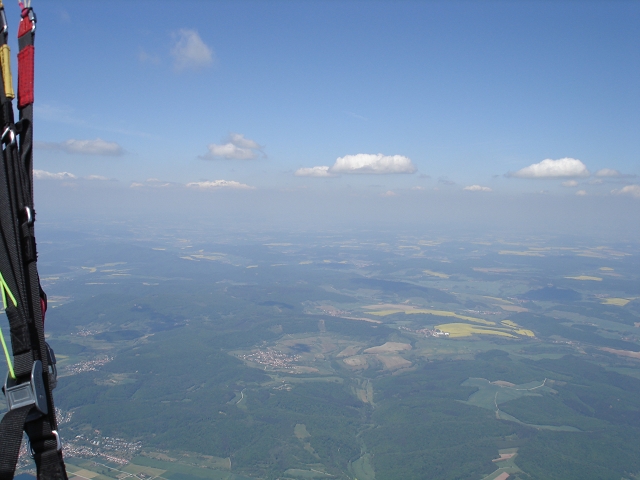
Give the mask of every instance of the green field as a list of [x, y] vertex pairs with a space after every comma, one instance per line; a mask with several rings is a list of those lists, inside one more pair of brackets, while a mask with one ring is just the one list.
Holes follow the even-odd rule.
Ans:
[[[597, 258], [580, 256], [586, 247], [571, 249], [522, 250], [536, 255], [504, 255], [505, 245], [422, 239], [413, 239], [411, 245], [429, 249], [431, 257], [414, 257], [415, 249], [390, 248], [394, 240], [372, 243], [363, 238], [358, 249], [345, 249], [340, 238], [281, 238], [228, 242], [169, 235], [126, 243], [106, 238], [99, 252], [89, 243], [55, 247], [56, 262], [41, 265], [44, 286], [52, 297], [63, 299], [46, 315], [49, 340], [59, 357], [60, 382], [55, 394], [71, 471], [100, 480], [133, 476], [142, 480], [356, 478], [360, 480], [477, 478], [490, 480], [505, 472], [519, 479], [631, 478], [640, 468], [636, 445], [640, 443], [640, 360], [614, 352], [640, 352], [640, 303], [633, 297], [638, 285], [637, 251], [622, 264], [617, 256], [601, 248]], [[615, 264], [616, 275], [600, 282], [573, 280], [574, 272], [591, 272]], [[471, 335], [438, 339], [428, 332], [461, 324]], [[518, 455], [496, 462], [499, 454], [514, 453]], [[20, 471], [28, 471], [29, 458], [22, 459]]]

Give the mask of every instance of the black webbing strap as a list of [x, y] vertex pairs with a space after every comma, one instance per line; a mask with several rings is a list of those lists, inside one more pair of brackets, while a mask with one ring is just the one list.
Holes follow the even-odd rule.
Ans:
[[[0, 426], [0, 480], [9, 480], [13, 478], [23, 431], [27, 433], [39, 480], [67, 480], [52, 395], [55, 379], [49, 375], [49, 353], [44, 334], [44, 314], [41, 301], [42, 293], [36, 263], [37, 257], [34, 228], [35, 212], [33, 206], [33, 158], [32, 154], [33, 134], [32, 130], [33, 112], [33, 48], [35, 28], [35, 16], [31, 8], [23, 8], [18, 35], [19, 51], [18, 58], [18, 105], [21, 120], [15, 125], [13, 116], [12, 95], [5, 92], [6, 85], [4, 77], [0, 91], [2, 137], [0, 145], [0, 269], [5, 285], [0, 287], [12, 291], [6, 310], [11, 332], [15, 377], [9, 389], [30, 386], [36, 391], [34, 398], [44, 398], [24, 406], [16, 405], [5, 415]], [[7, 37], [5, 27], [0, 36], [0, 47], [6, 45]], [[3, 19], [4, 12], [0, 1], [0, 12]]]
[[0, 480], [11, 480], [13, 479], [23, 436], [23, 431], [26, 418], [33, 406], [26, 406], [7, 412], [4, 416], [0, 425], [0, 461]]
[[25, 430], [29, 438], [31, 448], [37, 468], [38, 479], [57, 480], [66, 480], [67, 476], [63, 461], [60, 441], [57, 432], [51, 429], [49, 421], [33, 421], [25, 424]]

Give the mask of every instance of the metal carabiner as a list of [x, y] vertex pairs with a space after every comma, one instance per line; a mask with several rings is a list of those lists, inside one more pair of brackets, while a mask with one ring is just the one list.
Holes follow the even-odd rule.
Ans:
[[[24, 207], [26, 222], [29, 226], [33, 225], [34, 221], [34, 220], [31, 208], [28, 206]], [[49, 347], [47, 343], [47, 347], [51, 350], [50, 347]]]
[[0, 8], [0, 22], [2, 29], [0, 30], [0, 34], [5, 35], [3, 34], [7, 34], [8, 30], [8, 23], [6, 18], [6, 14], [4, 8]]
[[[0, 142], [1, 142], [8, 145], [15, 144], [16, 140], [16, 136], [15, 132], [11, 126], [7, 126], [3, 132], [1, 137], [0, 138]], [[7, 144], [6, 139], [7, 135], [9, 135], [10, 139], [10, 140]]]
[[[62, 442], [58, 433], [57, 430], [52, 430], [52, 433], [56, 441], [56, 448], [58, 452], [62, 452]], [[30, 452], [30, 453], [33, 458], [36, 454], [31, 445], [29, 438], [27, 436], [26, 443], [27, 451]]]
[[33, 34], [35, 32], [36, 28], [37, 18], [34, 11], [30, 6], [29, 8], [28, 17], [29, 19], [32, 23], [31, 33]]

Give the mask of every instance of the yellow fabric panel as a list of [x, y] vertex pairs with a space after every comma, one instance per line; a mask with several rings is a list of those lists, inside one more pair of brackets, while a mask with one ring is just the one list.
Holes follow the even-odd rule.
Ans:
[[2, 71], [2, 75], [4, 86], [5, 96], [11, 99], [15, 98], [12, 79], [10, 59], [10, 50], [9, 46], [5, 44], [0, 47], [0, 64]]

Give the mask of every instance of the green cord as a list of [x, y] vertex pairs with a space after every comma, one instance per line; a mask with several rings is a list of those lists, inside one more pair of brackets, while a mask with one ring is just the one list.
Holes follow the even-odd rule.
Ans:
[[[6, 296], [7, 292], [14, 306], [17, 306], [17, 302], [5, 281], [1, 272], [0, 274], [0, 289], [2, 296], [2, 300], [5, 311], [8, 303], [7, 302]], [[0, 329], [0, 342], [2, 345], [7, 363], [10, 375], [12, 379], [16, 379], [15, 373], [12, 364], [11, 359], [1, 328]]]
[[2, 331], [1, 327], [0, 329], [0, 341], [2, 345], [6, 359], [9, 370], [9, 373], [12, 379], [16, 380], [15, 372], [14, 372], [9, 353], [8, 349], [6, 345], [4, 337]]
[[6, 294], [7, 292], [14, 306], [17, 307], [17, 302], [14, 296], [10, 290], [0, 271], [0, 285], [2, 288], [2, 297], [4, 308], [6, 309]]

